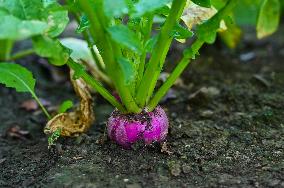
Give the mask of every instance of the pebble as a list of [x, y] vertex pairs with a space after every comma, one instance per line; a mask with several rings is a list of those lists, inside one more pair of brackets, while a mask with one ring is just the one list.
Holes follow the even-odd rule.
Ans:
[[249, 53], [244, 53], [240, 55], [240, 60], [246, 62], [254, 59], [256, 56], [254, 52], [247, 52]]
[[213, 117], [211, 116], [215, 113], [211, 110], [206, 110], [201, 112], [200, 111], [200, 115], [205, 118]]
[[129, 182], [129, 179], [124, 179], [122, 180], [126, 183]]

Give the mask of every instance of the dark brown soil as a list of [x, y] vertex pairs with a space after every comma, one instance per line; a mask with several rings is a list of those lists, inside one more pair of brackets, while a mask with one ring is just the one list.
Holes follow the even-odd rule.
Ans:
[[[30, 99], [29, 95], [16, 93], [11, 89], [0, 88], [0, 187], [126, 187], [130, 188], [149, 187], [284, 187], [284, 62], [284, 47], [283, 30], [273, 37], [259, 42], [247, 37], [238, 50], [231, 52], [220, 44], [203, 50], [203, 55], [188, 68], [183, 75], [184, 86], [174, 86], [174, 91], [177, 98], [169, 100], [162, 104], [170, 117], [170, 130], [167, 143], [162, 146], [156, 145], [145, 147], [136, 146], [134, 150], [125, 150], [107, 140], [105, 132], [105, 122], [113, 108], [97, 96], [95, 108], [97, 120], [92, 129], [85, 135], [72, 139], [60, 139], [55, 148], [47, 150], [47, 139], [43, 132], [45, 121], [43, 114], [32, 113], [19, 108], [21, 102]], [[43, 67], [37, 64], [37, 59], [33, 57], [20, 61], [32, 69], [39, 81], [37, 85], [38, 95], [56, 105], [67, 99], [76, 99], [69, 84], [53, 83]], [[8, 129], [18, 124], [21, 129], [29, 131], [30, 137], [13, 138], [7, 134]], [[178, 46], [173, 51], [171, 58], [175, 59], [175, 54], [178, 50]]]

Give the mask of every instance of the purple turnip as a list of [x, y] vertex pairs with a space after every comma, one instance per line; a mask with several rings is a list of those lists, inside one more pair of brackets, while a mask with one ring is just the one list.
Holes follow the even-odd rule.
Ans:
[[108, 134], [109, 138], [126, 149], [130, 149], [132, 145], [138, 141], [143, 141], [147, 145], [151, 144], [155, 142], [159, 142], [164, 141], [166, 137], [168, 132], [168, 128], [169, 124], [167, 116], [164, 110], [158, 105], [152, 112], [146, 112], [145, 110], [138, 114], [123, 114], [116, 110], [112, 113], [108, 121], [107, 130], [108, 128]]
[[[75, 71], [77, 76], [82, 78], [111, 104], [117, 109], [112, 113], [107, 125], [109, 138], [125, 148], [130, 148], [135, 143], [139, 141], [143, 142], [147, 145], [157, 142], [163, 141], [167, 136], [169, 123], [166, 114], [162, 108], [157, 106], [167, 92], [174, 84], [193, 58], [199, 54], [199, 49], [206, 43], [211, 43], [219, 29], [219, 24], [230, 12], [238, 1], [230, 0], [211, 18], [206, 19], [207, 21], [198, 25], [196, 35], [193, 35], [190, 27], [188, 31], [180, 25], [180, 19], [184, 16], [183, 12], [187, 7], [187, 0], [172, 0], [168, 14], [161, 25], [159, 31], [155, 32], [155, 38], [152, 34], [156, 27], [154, 19], [157, 10], [165, 6], [167, 1], [155, 1], [155, 5], [149, 10], [149, 4], [138, 1], [130, 1], [131, 6], [140, 8], [126, 14], [121, 11], [117, 16], [116, 10], [109, 8], [111, 6], [104, 6], [107, 10], [102, 10], [101, 3], [93, 3], [87, 0], [78, 1], [82, 15], [85, 15], [89, 22], [90, 35], [87, 36], [87, 41], [92, 45], [96, 46], [97, 51], [93, 52], [95, 62], [103, 62], [98, 68], [107, 75], [112, 82], [111, 88], [116, 90], [112, 95], [110, 91], [95, 78], [86, 71], [82, 65], [69, 58], [67, 62], [68, 66]], [[164, 82], [158, 88], [157, 83], [162, 70], [164, 70], [165, 61], [173, 39], [180, 39], [192, 41], [189, 46], [185, 48], [179, 61], [169, 74]], [[115, 20], [123, 19], [125, 16], [130, 18], [129, 22], [116, 22]], [[211, 28], [211, 33], [208, 34], [207, 28]], [[109, 22], [113, 24], [101, 24]], [[92, 6], [97, 6], [93, 10]]]

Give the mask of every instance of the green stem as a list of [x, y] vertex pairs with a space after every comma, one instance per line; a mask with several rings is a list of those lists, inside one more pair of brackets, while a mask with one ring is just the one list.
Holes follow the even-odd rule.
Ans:
[[[147, 53], [145, 49], [141, 57], [139, 66], [138, 70], [138, 74], [136, 86], [139, 86], [144, 73], [145, 68], [145, 64]], [[147, 23], [145, 27], [145, 33], [143, 41], [144, 47], [147, 41], [151, 36], [152, 27], [153, 23], [153, 18], [154, 16], [152, 15], [148, 17]]]
[[9, 61], [13, 61], [14, 60], [19, 59], [32, 54], [36, 52], [35, 51], [34, 49], [26, 49], [28, 50], [24, 50], [16, 53], [12, 55], [9, 59]]
[[51, 117], [49, 113], [48, 113], [46, 109], [41, 102], [37, 96], [33, 93], [32, 94], [33, 98], [34, 98], [41, 108], [44, 113], [48, 119], [49, 121], [51, 118]]
[[168, 16], [166, 21], [160, 32], [157, 43], [150, 59], [144, 75], [143, 76], [140, 86], [139, 86], [137, 91], [136, 100], [139, 106], [142, 107], [147, 103], [149, 96], [150, 98], [157, 82], [159, 74], [162, 69], [165, 59], [167, 53], [169, 49], [171, 42], [173, 38], [171, 35], [172, 30], [175, 25], [179, 20], [184, 8], [185, 4], [186, 4], [186, 0], [174, 0], [172, 4], [172, 7], [169, 16]]
[[[123, 112], [126, 112], [126, 109], [116, 100], [114, 96], [109, 93], [101, 84], [86, 72], [82, 70], [80, 76], [83, 78], [86, 83], [92, 87], [101, 95], [109, 102], [119, 110]], [[81, 69], [80, 65], [75, 62], [74, 61], [70, 59], [67, 63], [67, 64], [71, 69], [75, 70], [79, 70]]]
[[9, 59], [10, 59], [11, 52], [13, 47], [13, 43], [15, 43], [11, 40], [0, 40], [0, 60], [5, 61]]
[[184, 55], [182, 59], [178, 64], [177, 66], [167, 79], [165, 83], [160, 87], [154, 96], [150, 101], [147, 107], [148, 110], [151, 111], [154, 109], [162, 98], [172, 86], [175, 82], [176, 80], [181, 74], [191, 61], [192, 58], [197, 54], [199, 49], [201, 48], [204, 43], [204, 42], [197, 39], [192, 45], [190, 49], [186, 49], [189, 50], [189, 53]]
[[[94, 49], [94, 46], [91, 41], [89, 34], [87, 30], [86, 30], [82, 32], [82, 34], [84, 38], [87, 42], [93, 58], [100, 71], [104, 72], [104, 68], [103, 66], [104, 64], [100, 58], [99, 60], [99, 54], [96, 53]], [[75, 11], [74, 14], [76, 20], [79, 25], [80, 23], [80, 18], [79, 16]]]
[[126, 108], [128, 113], [137, 113], [141, 112], [141, 108], [138, 107], [131, 94], [128, 88], [125, 86], [123, 77], [120, 75], [123, 75], [121, 70], [116, 62], [115, 54], [116, 56], [119, 52], [119, 48], [113, 43], [112, 43], [110, 39], [106, 34], [104, 27], [105, 21], [104, 23], [104, 18], [100, 15], [102, 1], [95, 1], [92, 3], [96, 3], [97, 7], [94, 8], [93, 4], [88, 0], [82, 0], [78, 1], [81, 7], [85, 12], [89, 19], [91, 24], [90, 31], [91, 34], [94, 39], [95, 43], [100, 50], [102, 56], [106, 65], [106, 70], [108, 74], [112, 79], [122, 101]]
[[93, 77], [99, 80], [100, 80], [109, 86], [109, 87], [114, 88], [113, 82], [112, 81], [106, 74], [102, 72], [97, 68], [95, 64], [82, 61], [82, 65], [83, 63], [88, 69]]
[[[163, 85], [162, 85], [153, 98], [152, 98], [147, 107], [149, 111], [153, 110], [161, 99], [166, 93], [170, 87], [174, 84], [175, 81], [180, 75], [189, 63], [191, 58], [196, 54], [203, 44], [205, 42], [201, 39], [197, 39], [192, 45], [191, 48], [185, 50], [184, 52], [184, 56], [183, 58]], [[220, 22], [223, 17], [228, 15], [231, 11], [236, 5], [238, 1], [233, 0], [229, 0], [225, 6], [215, 15], [206, 23], [209, 24], [213, 24], [217, 22]], [[218, 32], [216, 31], [209, 31], [212, 32]]]

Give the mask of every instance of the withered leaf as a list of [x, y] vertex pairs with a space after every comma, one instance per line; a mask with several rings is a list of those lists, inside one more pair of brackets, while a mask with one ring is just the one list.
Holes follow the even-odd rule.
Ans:
[[212, 6], [211, 8], [207, 8], [199, 6], [191, 2], [188, 2], [186, 7], [181, 18], [187, 26], [190, 30], [191, 29], [196, 25], [202, 24], [205, 21], [209, 19], [214, 16], [217, 12], [217, 10]]
[[30, 100], [23, 101], [20, 106], [20, 108], [22, 108], [26, 110], [27, 111], [33, 111], [38, 109], [39, 107], [38, 103], [33, 99], [28, 99]]
[[6, 135], [7, 136], [11, 138], [13, 138], [23, 140], [28, 140], [26, 139], [30, 138], [30, 134], [29, 131], [25, 130], [23, 130], [19, 127], [21, 126], [15, 125], [11, 127], [7, 130]]
[[74, 111], [67, 113], [61, 113], [52, 118], [47, 124], [44, 131], [46, 134], [50, 134], [54, 132], [59, 129], [61, 130], [61, 136], [71, 137], [73, 136], [77, 136], [81, 133], [83, 133], [87, 131], [90, 127], [94, 120], [95, 119], [93, 111], [93, 101], [88, 87], [84, 80], [80, 78], [75, 80], [73, 78], [74, 72], [72, 69], [70, 72], [70, 76], [72, 84], [76, 93], [80, 98], [80, 104], [75, 111]]

